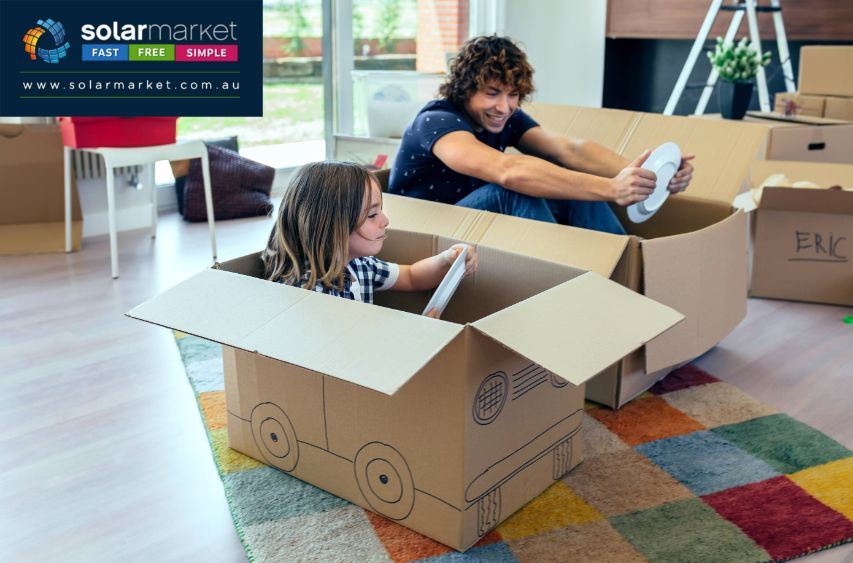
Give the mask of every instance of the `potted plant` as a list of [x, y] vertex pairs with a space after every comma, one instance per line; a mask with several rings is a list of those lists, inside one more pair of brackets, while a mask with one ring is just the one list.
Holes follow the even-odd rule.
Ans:
[[718, 92], [718, 100], [723, 117], [729, 119], [742, 119], [745, 114], [751, 100], [755, 76], [760, 68], [767, 65], [770, 60], [770, 53], [766, 52], [760, 55], [745, 36], [738, 43], [726, 42], [718, 36], [714, 51], [707, 54], [712, 65], [719, 72], [720, 82]]

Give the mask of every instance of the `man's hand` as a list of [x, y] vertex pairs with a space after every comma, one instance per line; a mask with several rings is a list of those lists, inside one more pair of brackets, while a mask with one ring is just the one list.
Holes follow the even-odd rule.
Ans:
[[624, 168], [611, 181], [611, 200], [622, 206], [626, 206], [646, 199], [654, 190], [657, 178], [655, 172], [640, 168], [652, 151], [648, 149]]
[[689, 161], [695, 158], [695, 154], [686, 154], [682, 156], [680, 167], [668, 185], [668, 190], [673, 194], [675, 194], [685, 190], [688, 186], [692, 178], [694, 167]]

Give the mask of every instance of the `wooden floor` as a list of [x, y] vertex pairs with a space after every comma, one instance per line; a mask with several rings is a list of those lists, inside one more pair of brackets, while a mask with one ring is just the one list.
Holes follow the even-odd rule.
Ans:
[[[106, 236], [88, 240], [80, 253], [0, 258], [0, 561], [241, 561], [246, 558], [233, 527], [192, 394], [169, 331], [123, 317], [124, 311], [211, 264], [206, 224], [184, 224], [174, 213], [162, 217], [156, 241], [141, 231], [119, 235], [121, 279], [109, 278], [109, 249]], [[697, 362], [701, 367], [853, 448], [853, 326], [843, 324], [844, 308], [751, 299], [748, 317], [727, 339]], [[220, 257], [225, 259], [257, 250], [265, 241], [271, 218], [221, 222], [217, 227]], [[811, 556], [808, 561], [853, 561], [853, 545]]]

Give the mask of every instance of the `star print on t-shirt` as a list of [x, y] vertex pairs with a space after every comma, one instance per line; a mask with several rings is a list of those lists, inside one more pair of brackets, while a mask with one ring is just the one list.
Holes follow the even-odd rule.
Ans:
[[492, 133], [484, 129], [477, 131], [473, 122], [464, 110], [445, 100], [434, 100], [425, 105], [404, 132], [390, 177], [388, 192], [446, 203], [455, 203], [486, 183], [480, 179], [460, 174], [450, 169], [432, 153], [432, 148], [437, 140], [449, 133], [456, 131], [468, 131], [481, 142], [502, 152], [508, 147], [515, 146], [526, 131], [538, 124], [521, 109], [516, 110], [500, 133]]

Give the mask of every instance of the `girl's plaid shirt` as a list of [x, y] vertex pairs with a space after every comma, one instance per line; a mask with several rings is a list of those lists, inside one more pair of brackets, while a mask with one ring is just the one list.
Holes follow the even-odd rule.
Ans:
[[[399, 272], [399, 264], [387, 262], [372, 256], [356, 258], [348, 263], [347, 268], [349, 275], [346, 277], [343, 292], [335, 288], [329, 288], [318, 282], [312, 289], [314, 291], [366, 303], [373, 303], [375, 292], [392, 288], [396, 282]], [[301, 278], [299, 284], [292, 284], [304, 287], [311, 273], [306, 269]]]

